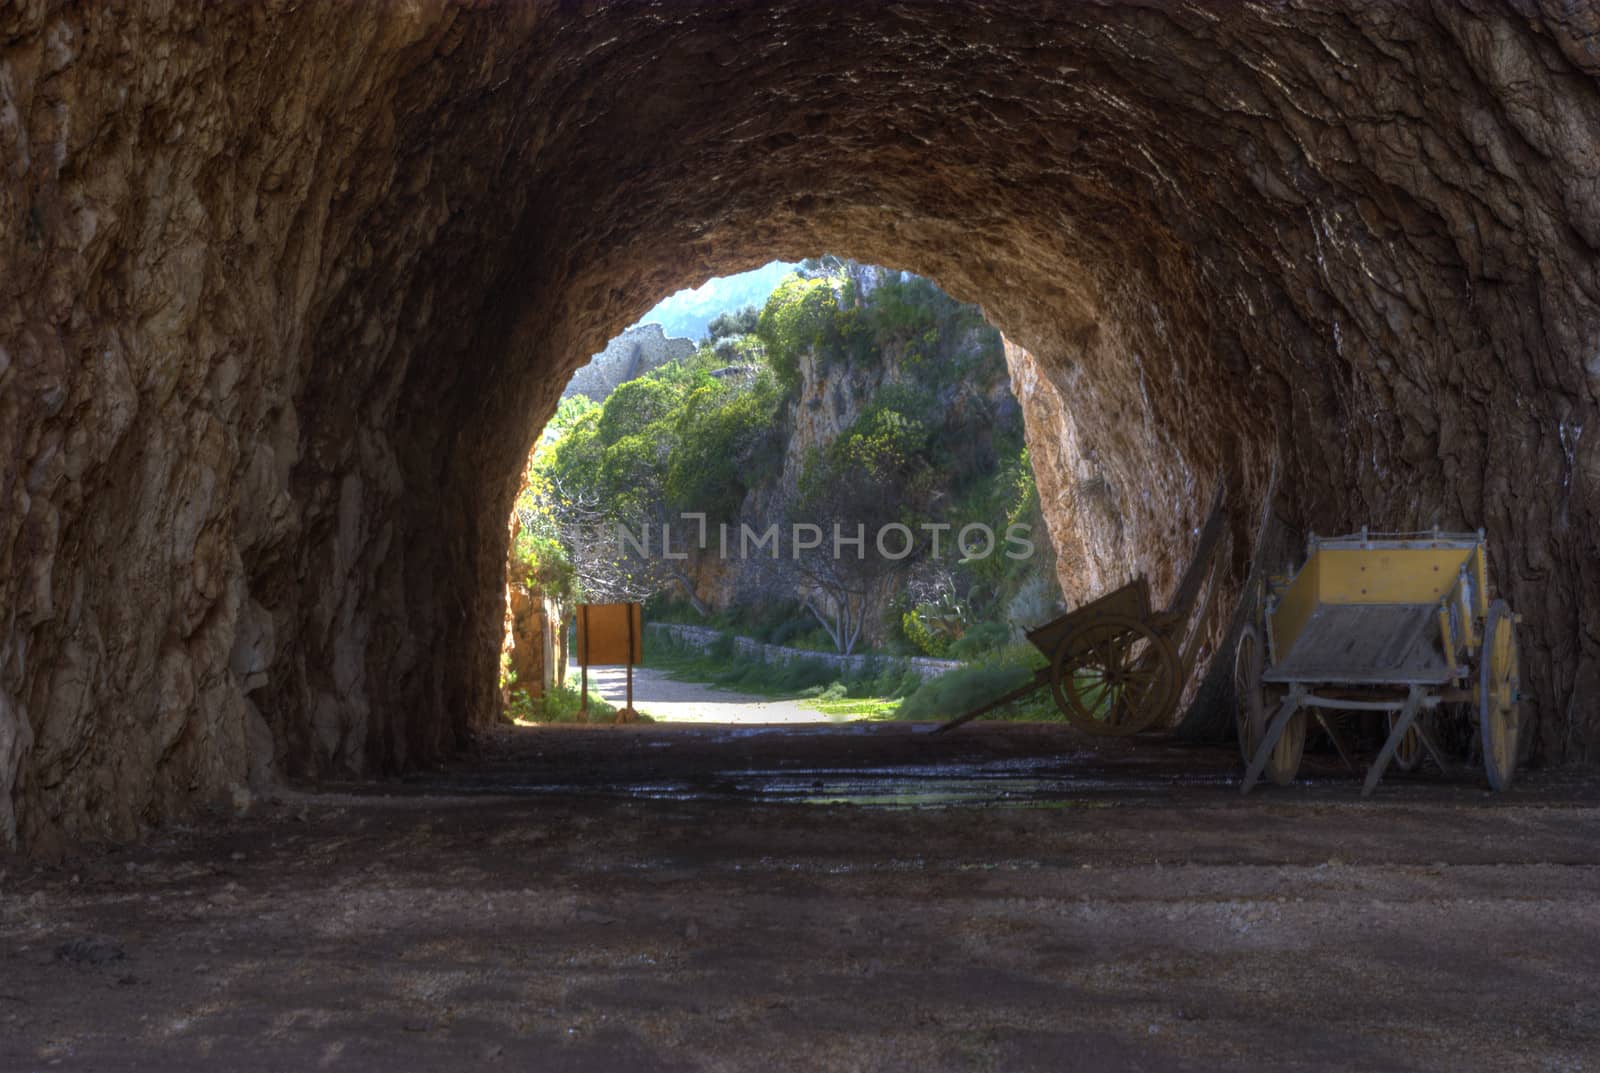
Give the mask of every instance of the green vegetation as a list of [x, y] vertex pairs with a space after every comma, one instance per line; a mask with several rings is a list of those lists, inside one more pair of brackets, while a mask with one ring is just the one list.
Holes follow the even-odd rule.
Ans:
[[840, 702], [874, 703], [889, 708], [921, 685], [921, 677], [901, 660], [890, 658], [864, 660], [861, 669], [841, 678], [837, 670], [822, 660], [803, 659], [768, 663], [737, 651], [733, 634], [723, 633], [717, 642], [705, 650], [676, 641], [666, 634], [652, 635], [645, 651], [645, 663], [678, 679], [704, 682], [731, 690], [780, 699], [809, 699], [817, 702], [818, 709], [833, 715], [825, 705], [839, 706]]
[[[858, 670], [840, 677], [837, 670], [820, 660], [763, 661], [738, 651], [733, 634], [723, 633], [713, 645], [703, 650], [658, 633], [646, 647], [646, 665], [662, 670], [676, 679], [709, 683], [725, 689], [779, 699], [807, 700], [820, 714], [839, 719], [939, 721], [994, 699], [1027, 681], [1045, 661], [1028, 643], [1015, 644], [987, 653], [985, 662], [959, 668], [925, 680], [901, 658], [868, 658]], [[1062, 718], [1045, 689], [996, 710], [989, 718], [1054, 722]]]
[[1031, 676], [1026, 669], [1014, 666], [995, 665], [960, 668], [930, 680], [904, 701], [897, 713], [900, 718], [912, 720], [945, 719], [986, 703], [1019, 686]]
[[781, 279], [792, 272], [795, 266], [791, 263], [775, 261], [756, 269], [724, 277], [714, 277], [697, 287], [681, 290], [666, 298], [640, 318], [640, 323], [660, 323], [668, 337], [698, 339], [715, 325], [720, 311], [759, 304]]
[[[536, 701], [529, 698], [525, 690], [512, 690], [510, 703], [506, 707], [506, 714], [520, 726], [547, 723], [579, 723], [581, 694], [579, 689], [570, 685], [555, 685]], [[610, 722], [615, 716], [617, 709], [592, 688], [588, 692], [588, 722]], [[638, 722], [654, 722], [645, 712], [638, 712]]]
[[[513, 688], [504, 713], [519, 725], [556, 722], [578, 722], [580, 695], [577, 689], [557, 685], [547, 690], [544, 696], [534, 701], [524, 689]], [[591, 719], [611, 719], [616, 709], [591, 689], [589, 694]]]
[[570, 605], [576, 593], [576, 573], [565, 546], [551, 533], [538, 529], [524, 529], [517, 531], [512, 544], [512, 560], [522, 571], [521, 581], [527, 588], [540, 591], [558, 600], [564, 607]]
[[[565, 399], [542, 439], [517, 506], [524, 521], [515, 556], [531, 579], [574, 600], [644, 600], [647, 620], [692, 622], [803, 650], [870, 653], [886, 664], [919, 653], [961, 660], [979, 669], [1012, 667], [1020, 628], [1057, 614], [1058, 593], [1017, 405], [1010, 395], [1001, 341], [976, 308], [950, 299], [928, 280], [829, 258], [808, 261], [778, 283], [762, 305], [714, 316], [696, 353], [622, 385], [602, 403]], [[877, 672], [840, 683], [821, 665], [756, 666], [724, 655], [660, 654], [673, 672], [769, 696], [806, 693], [837, 714], [884, 716], [921, 685]], [[759, 533], [810, 525], [829, 535], [838, 522], [847, 536], [904, 527], [910, 540], [905, 558], [880, 555], [870, 534], [867, 555], [836, 554], [828, 538], [814, 551], [788, 545], [777, 559], [758, 552], [727, 565], [717, 563], [719, 526]], [[960, 678], [918, 703], [947, 706]], [[660, 531], [669, 524], [680, 559], [664, 555]], [[734, 595], [730, 606], [707, 606], [706, 589]], [[1009, 527], [1034, 545], [1031, 557], [1007, 540]], [[961, 543], [963, 532], [979, 526], [975, 547]]]
[[785, 279], [772, 293], [759, 317], [757, 334], [765, 346], [767, 359], [780, 382], [791, 392], [801, 386], [800, 359], [805, 351], [821, 349], [837, 349], [841, 341], [839, 310], [831, 277], [807, 278], [792, 276]]
[[819, 697], [810, 704], [821, 714], [838, 721], [855, 720], [881, 721], [897, 719], [902, 702], [898, 699], [890, 697], [857, 698], [845, 697]]
[[[603, 404], [564, 405], [557, 415], [555, 434], [546, 436], [533, 457], [518, 505], [532, 529], [553, 535], [565, 547], [574, 575], [574, 591], [584, 600], [642, 600], [670, 590], [692, 600], [693, 579], [680, 561], [661, 555], [661, 526], [676, 522], [680, 541], [687, 537], [680, 519], [684, 513], [704, 513], [709, 527], [733, 520], [747, 491], [774, 477], [781, 460], [778, 414], [784, 398], [771, 372], [758, 362], [727, 369], [708, 344], [685, 362], [675, 363], [620, 386]], [[617, 537], [620, 527], [653, 554], [642, 554]]]

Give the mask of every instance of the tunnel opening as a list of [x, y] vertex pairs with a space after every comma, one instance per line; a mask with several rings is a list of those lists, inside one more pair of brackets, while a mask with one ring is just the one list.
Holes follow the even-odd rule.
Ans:
[[[946, 5], [736, 3], [662, 8], [421, 6], [401, 12], [225, 9], [142, 12], [113, 27], [110, 13], [13, 6], [0, 15], [0, 136], [9, 166], [0, 190], [0, 498], [0, 831], [7, 843], [133, 834], [189, 807], [277, 777], [401, 771], [452, 754], [495, 718], [508, 515], [524, 457], [572, 368], [674, 286], [759, 263], [773, 251], [845, 250], [864, 262], [904, 266], [984, 309], [1015, 347], [1042, 501], [1111, 492], [1117, 509], [1050, 523], [1056, 550], [1090, 596], [1137, 558], [1161, 600], [1177, 584], [1210, 489], [1224, 480], [1253, 520], [1276, 472], [1266, 511], [1295, 532], [1485, 527], [1494, 575], [1520, 612], [1530, 717], [1523, 748], [1541, 763], [1594, 759], [1600, 679], [1600, 546], [1596, 542], [1600, 226], [1591, 181], [1600, 150], [1594, 35], [1587, 13], [1422, 9], [1069, 7], [996, 0]], [[162, 56], [166, 77], [107, 79], [106, 72], [136, 56]], [[224, 51], [238, 77], [211, 74]]]
[[[578, 604], [627, 601], [642, 603], [648, 683], [637, 695], [647, 718], [770, 721], [926, 718], [1013, 688], [1046, 658], [1025, 642], [1025, 632], [1064, 611], [1053, 546], [1044, 520], [1004, 341], [974, 306], [957, 303], [921, 276], [826, 255], [709, 281], [664, 301], [576, 372], [529, 459], [512, 515], [501, 691], [514, 720], [569, 719], [583, 698], [572, 687]], [[595, 672], [604, 695], [588, 706], [599, 719], [624, 704], [627, 675]], [[701, 695], [702, 713], [666, 678], [693, 679], [725, 689]], [[1052, 718], [1050, 704], [1009, 704], [1011, 718]], [[693, 338], [668, 338], [664, 324]]]

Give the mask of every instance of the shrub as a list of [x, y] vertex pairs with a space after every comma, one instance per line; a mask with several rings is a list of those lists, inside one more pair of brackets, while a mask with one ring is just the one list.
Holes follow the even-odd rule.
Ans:
[[828, 701], [844, 700], [848, 694], [848, 689], [843, 681], [836, 680], [825, 687], [818, 685], [812, 686], [803, 690], [800, 695], [807, 698]]
[[904, 613], [901, 620], [903, 629], [907, 638], [922, 654], [937, 658], [943, 658], [948, 655], [951, 641], [948, 636], [935, 631], [930, 625], [924, 614], [929, 605], [920, 605], [916, 608]]
[[760, 316], [760, 310], [753, 306], [749, 306], [734, 312], [725, 312], [709, 322], [706, 339], [713, 342], [729, 337], [741, 336], [755, 332]]
[[949, 654], [951, 658], [971, 662], [1006, 646], [1011, 641], [1011, 629], [1004, 624], [995, 622], [985, 622], [971, 627], [958, 639], [949, 645]]
[[799, 692], [813, 686], [827, 686], [834, 678], [834, 670], [825, 661], [814, 659], [791, 660], [771, 669], [766, 679], [775, 687], [784, 691]]
[[[535, 721], [564, 723], [578, 721], [581, 694], [577, 688], [563, 685], [557, 685], [549, 688], [539, 702], [538, 713], [532, 717]], [[589, 713], [591, 720], [608, 719], [615, 715], [617, 709], [591, 689], [589, 693]]]
[[520, 529], [517, 534], [512, 550], [513, 558], [523, 576], [520, 580], [530, 590], [541, 592], [566, 605], [575, 599], [577, 592], [577, 578], [575, 569], [563, 544], [552, 535], [528, 529]]
[[814, 626], [814, 620], [807, 618], [793, 618], [778, 624], [771, 629], [768, 635], [767, 643], [778, 645], [791, 645], [795, 640], [811, 630]]
[[783, 385], [790, 390], [797, 387], [800, 381], [799, 362], [802, 353], [823, 343], [833, 325], [833, 316], [836, 311], [831, 278], [804, 279], [796, 275], [787, 278], [772, 292], [758, 320], [757, 333], [765, 345], [769, 363]]
[[1012, 665], [988, 665], [960, 668], [923, 683], [903, 701], [897, 714], [902, 719], [940, 719], [951, 718], [991, 700], [1023, 684], [1031, 673], [1025, 668]]
[[900, 672], [897, 680], [891, 690], [887, 691], [885, 695], [897, 698], [907, 697], [919, 690], [924, 684], [924, 680], [919, 672], [909, 666], [905, 666]]
[[537, 712], [532, 700], [525, 689], [516, 688], [510, 690], [504, 711], [506, 716], [517, 722], [531, 722], [537, 718]]

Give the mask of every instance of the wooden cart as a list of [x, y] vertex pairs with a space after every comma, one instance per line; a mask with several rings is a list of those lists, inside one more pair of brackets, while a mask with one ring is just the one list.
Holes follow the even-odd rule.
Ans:
[[1365, 529], [1356, 535], [1310, 539], [1305, 565], [1290, 578], [1267, 579], [1260, 618], [1243, 628], [1235, 655], [1235, 681], [1239, 698], [1239, 737], [1248, 765], [1242, 789], [1247, 794], [1263, 773], [1280, 785], [1291, 781], [1299, 768], [1308, 713], [1314, 713], [1349, 762], [1348, 750], [1323, 713], [1329, 710], [1374, 714], [1387, 720], [1387, 738], [1367, 774], [1362, 796], [1371, 795], [1392, 760], [1413, 768], [1426, 751], [1444, 771], [1450, 769], [1426, 725], [1433, 720], [1475, 720], [1488, 779], [1496, 791], [1509, 786], [1517, 757], [1519, 722], [1519, 669], [1514, 616], [1503, 600], [1490, 600], [1483, 533], [1370, 533]]
[[1019, 687], [936, 728], [935, 733], [947, 731], [1048, 686], [1059, 709], [1077, 729], [1100, 737], [1134, 734], [1172, 715], [1203, 643], [1227, 556], [1218, 554], [1228, 530], [1222, 491], [1219, 487], [1190, 564], [1167, 611], [1152, 611], [1149, 584], [1143, 576], [1042, 626], [1026, 631], [1026, 638], [1048, 659], [1048, 665]]

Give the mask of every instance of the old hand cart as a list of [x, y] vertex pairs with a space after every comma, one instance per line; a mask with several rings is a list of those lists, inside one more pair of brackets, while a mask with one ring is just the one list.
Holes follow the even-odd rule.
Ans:
[[1169, 717], [1175, 710], [1204, 639], [1226, 558], [1217, 553], [1227, 533], [1227, 516], [1223, 510], [1223, 489], [1219, 487], [1189, 566], [1167, 611], [1153, 612], [1148, 582], [1143, 576], [1044, 625], [1026, 632], [1027, 639], [1050, 661], [1021, 686], [938, 727], [934, 733], [947, 731], [1048, 686], [1058, 707], [1073, 726], [1086, 733], [1103, 736], [1131, 735]]
[[[1242, 789], [1247, 794], [1264, 772], [1279, 785], [1291, 781], [1299, 768], [1309, 711], [1322, 721], [1324, 709], [1369, 713], [1387, 718], [1388, 736], [1367, 774], [1362, 796], [1371, 795], [1392, 759], [1413, 767], [1425, 750], [1444, 771], [1449, 769], [1421, 718], [1475, 720], [1489, 782], [1496, 791], [1509, 786], [1517, 757], [1519, 722], [1519, 669], [1514, 616], [1503, 600], [1490, 600], [1483, 532], [1379, 534], [1363, 530], [1357, 535], [1310, 539], [1305, 565], [1291, 578], [1269, 579], [1261, 617], [1242, 630], [1235, 658], [1241, 746], [1249, 760]], [[1346, 751], [1330, 724], [1323, 721], [1342, 753]]]

